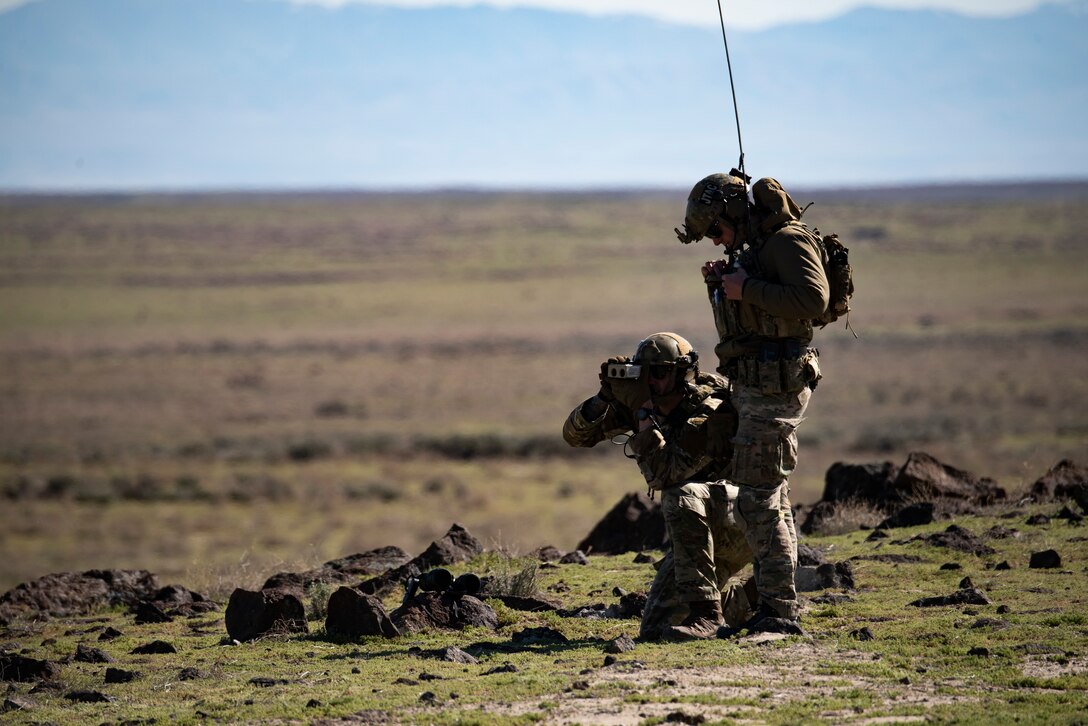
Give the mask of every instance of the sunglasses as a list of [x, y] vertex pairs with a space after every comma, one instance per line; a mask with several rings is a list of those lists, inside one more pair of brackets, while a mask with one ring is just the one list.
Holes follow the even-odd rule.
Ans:
[[720, 237], [725, 233], [721, 225], [718, 221], [714, 221], [707, 229], [705, 234], [706, 238], [715, 239]]
[[649, 373], [652, 379], [661, 380], [666, 379], [673, 367], [666, 365], [653, 365], [649, 367]]

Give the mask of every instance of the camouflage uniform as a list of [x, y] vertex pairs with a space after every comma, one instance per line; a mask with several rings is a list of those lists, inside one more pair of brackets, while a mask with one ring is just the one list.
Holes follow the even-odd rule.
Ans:
[[710, 287], [710, 298], [719, 339], [715, 350], [720, 362], [718, 370], [731, 379], [733, 400], [739, 415], [730, 480], [739, 487], [737, 507], [747, 524], [746, 534], [753, 553], [756, 582], [761, 602], [781, 617], [795, 618], [799, 615], [794, 578], [797, 562], [795, 529], [789, 499], [788, 478], [797, 464], [797, 426], [802, 422], [812, 391], [820, 377], [817, 350], [808, 346], [813, 336], [812, 319], [821, 315], [828, 305], [829, 287], [816, 238], [798, 219], [796, 207], [784, 192], [780, 208], [759, 214], [755, 240], [739, 255], [739, 264], [748, 274], [740, 300], [727, 300], [721, 288]]
[[[639, 636], [656, 640], [664, 627], [679, 621], [686, 615], [687, 603], [720, 599], [730, 577], [751, 561], [751, 553], [735, 503], [738, 490], [723, 479], [730, 466], [731, 439], [736, 426], [735, 412], [729, 402], [725, 379], [712, 374], [702, 374], [686, 385], [684, 400], [655, 427], [633, 435], [628, 443], [651, 490], [660, 490], [662, 511], [673, 549], [659, 567], [649, 595]], [[586, 413], [595, 399], [589, 399], [571, 412], [563, 428], [564, 439], [573, 446], [590, 447], [603, 440], [638, 429], [633, 415], [624, 406], [610, 402], [605, 412], [592, 419]], [[741, 622], [748, 613], [748, 602], [740, 588], [728, 589], [724, 599], [728, 622]]]

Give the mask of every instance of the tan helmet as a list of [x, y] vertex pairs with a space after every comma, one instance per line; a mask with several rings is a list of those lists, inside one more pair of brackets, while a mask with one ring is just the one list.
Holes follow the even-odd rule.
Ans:
[[715, 173], [704, 178], [694, 186], [688, 198], [683, 230], [674, 229], [679, 240], [685, 244], [696, 242], [706, 236], [707, 231], [714, 222], [721, 218], [725, 218], [737, 224], [743, 219], [747, 211], [748, 198], [746, 185], [742, 178], [733, 174]]
[[697, 371], [698, 353], [686, 339], [674, 333], [668, 332], [660, 332], [641, 340], [632, 359], [632, 363], [644, 366], [657, 366], [662, 365], [680, 367], [685, 371], [684, 380], [693, 380]]

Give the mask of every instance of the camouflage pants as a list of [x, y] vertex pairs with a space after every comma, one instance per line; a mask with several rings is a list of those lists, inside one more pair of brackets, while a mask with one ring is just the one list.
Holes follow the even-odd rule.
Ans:
[[737, 509], [747, 525], [745, 533], [752, 552], [756, 584], [761, 602], [783, 617], [796, 618], [799, 614], [794, 577], [797, 564], [797, 540], [789, 497], [788, 478], [797, 464], [797, 428], [803, 420], [811, 393], [808, 387], [794, 393], [767, 395], [749, 386], [736, 385], [733, 391], [733, 401], [739, 413], [739, 425], [734, 441], [733, 481], [738, 487]]
[[663, 628], [680, 621], [686, 615], [688, 603], [721, 599], [727, 616], [736, 609], [735, 617], [744, 617], [750, 608], [741, 588], [728, 586], [728, 580], [752, 560], [750, 548], [744, 534], [744, 522], [736, 514], [737, 488], [724, 482], [694, 482], [662, 490], [661, 506], [672, 548], [659, 568], [645, 606], [640, 638], [655, 639]]

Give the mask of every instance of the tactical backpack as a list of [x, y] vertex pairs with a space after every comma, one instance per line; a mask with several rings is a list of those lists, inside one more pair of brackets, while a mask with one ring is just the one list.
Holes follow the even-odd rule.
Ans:
[[[810, 230], [802, 224], [801, 228], [805, 230], [818, 248], [830, 290], [829, 304], [824, 313], [813, 320], [813, 324], [822, 328], [847, 315], [847, 330], [849, 325], [850, 300], [854, 292], [854, 287], [848, 249], [839, 240], [837, 234], [821, 235], [817, 229]], [[757, 207], [761, 208], [768, 217], [763, 224], [773, 227], [793, 221], [799, 222], [809, 205], [801, 209], [778, 181], [772, 178], [762, 178], [752, 185], [753, 199]]]
[[852, 268], [849, 261], [849, 250], [841, 242], [836, 234], [821, 236], [818, 229], [813, 229], [813, 237], [819, 241], [821, 256], [830, 291], [828, 307], [822, 315], [812, 321], [822, 328], [844, 316], [848, 317], [846, 327], [850, 329], [849, 322], [850, 300], [854, 292], [854, 285], [852, 277]]

